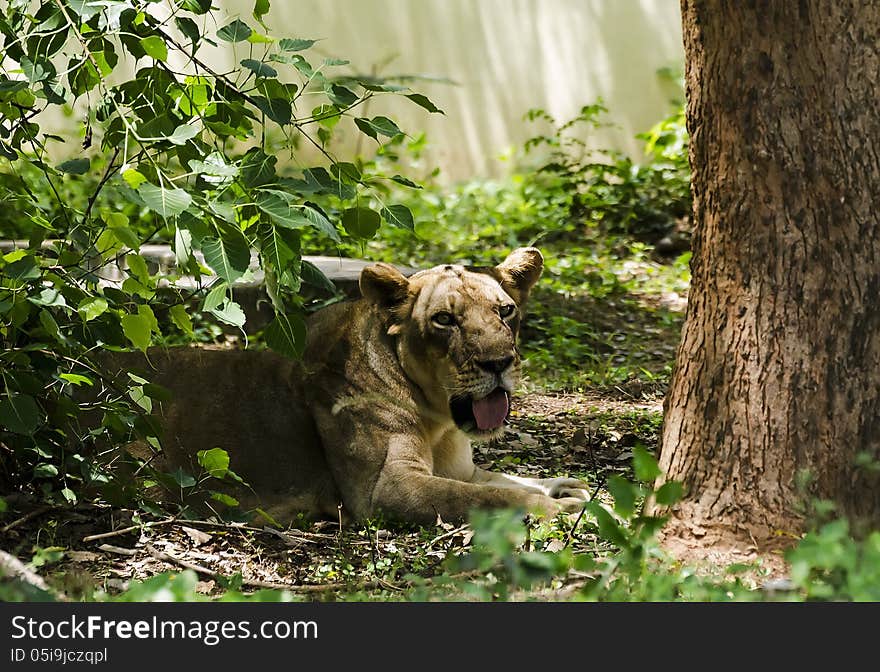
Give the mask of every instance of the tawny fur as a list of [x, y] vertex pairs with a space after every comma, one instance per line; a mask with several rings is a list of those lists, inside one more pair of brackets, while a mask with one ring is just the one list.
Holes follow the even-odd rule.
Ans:
[[[470, 437], [453, 422], [449, 400], [456, 396], [484, 397], [498, 386], [512, 392], [519, 381], [520, 358], [515, 343], [522, 307], [544, 264], [538, 249], [521, 247], [498, 266], [476, 272], [459, 266], [439, 266], [406, 278], [390, 265], [375, 264], [362, 271], [360, 300], [336, 304], [314, 314], [309, 320], [307, 346], [301, 364], [269, 352], [192, 349], [149, 350], [149, 365], [139, 353], [113, 358], [117, 366], [131, 367], [138, 359], [153, 381], [172, 390], [173, 402], [163, 404], [164, 450], [169, 463], [197, 472], [196, 451], [219, 447], [231, 454], [231, 468], [250, 485], [231, 490], [245, 508], [262, 508], [280, 522], [291, 522], [298, 514], [362, 519], [379, 515], [411, 522], [464, 519], [473, 508], [509, 507], [547, 514], [580, 509], [585, 495], [581, 482], [566, 478], [534, 479], [493, 473], [474, 467]], [[509, 366], [499, 373], [486, 372], [479, 362], [510, 360]], [[448, 328], [434, 322], [438, 311], [453, 315], [456, 323]], [[512, 315], [502, 318], [502, 306], [516, 305]]]

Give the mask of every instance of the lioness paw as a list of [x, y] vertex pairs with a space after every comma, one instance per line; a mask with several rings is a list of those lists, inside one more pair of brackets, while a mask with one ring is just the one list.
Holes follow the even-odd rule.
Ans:
[[553, 517], [561, 513], [578, 513], [583, 509], [584, 501], [573, 497], [552, 498], [542, 495], [533, 497], [528, 507], [530, 512], [539, 516]]
[[580, 513], [583, 509], [586, 500], [576, 497], [565, 496], [555, 500], [561, 507], [561, 512], [570, 513]]
[[582, 481], [572, 478], [561, 477], [557, 478], [544, 479], [541, 484], [545, 486], [547, 495], [554, 498], [573, 497], [583, 500], [589, 500], [589, 494], [586, 489], [586, 484]]

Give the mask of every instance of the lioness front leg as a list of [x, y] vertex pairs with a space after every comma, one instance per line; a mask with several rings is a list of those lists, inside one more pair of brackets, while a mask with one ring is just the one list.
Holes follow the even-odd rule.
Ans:
[[525, 477], [493, 472], [476, 468], [471, 483], [491, 485], [498, 487], [521, 489], [542, 494], [552, 498], [572, 497], [584, 501], [589, 500], [589, 494], [585, 487], [585, 483], [577, 479], [566, 477], [542, 478]]
[[576, 512], [582, 510], [583, 500], [572, 497], [553, 498], [538, 491], [519, 487], [501, 486], [492, 484], [470, 483], [432, 475], [407, 464], [396, 465], [392, 463], [386, 465], [376, 485], [371, 504], [374, 511], [381, 511], [393, 517], [424, 523], [433, 523], [438, 515], [445, 520], [464, 520], [470, 511], [477, 508], [518, 508], [528, 512], [551, 516], [561, 512]]

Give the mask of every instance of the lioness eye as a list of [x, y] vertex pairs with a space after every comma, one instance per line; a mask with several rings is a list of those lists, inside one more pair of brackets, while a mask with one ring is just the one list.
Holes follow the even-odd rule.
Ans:
[[433, 322], [440, 326], [450, 326], [454, 324], [455, 320], [454, 316], [450, 313], [446, 312], [437, 312], [432, 318]]
[[513, 315], [516, 307], [512, 304], [505, 304], [499, 307], [499, 312], [501, 317], [505, 319]]

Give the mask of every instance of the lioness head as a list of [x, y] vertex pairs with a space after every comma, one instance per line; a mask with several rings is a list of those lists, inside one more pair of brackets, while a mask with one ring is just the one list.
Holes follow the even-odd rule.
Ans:
[[407, 278], [392, 266], [380, 263], [364, 267], [360, 279], [362, 295], [375, 305], [384, 318], [388, 334], [396, 339], [397, 357], [406, 375], [422, 389], [432, 413], [442, 418], [451, 418], [460, 429], [483, 439], [499, 432], [509, 414], [510, 396], [520, 379], [520, 359], [516, 344], [522, 308], [532, 287], [541, 275], [543, 264], [542, 254], [536, 248], [519, 248], [498, 266], [485, 268], [468, 268], [456, 265], [443, 265], [419, 272]]

